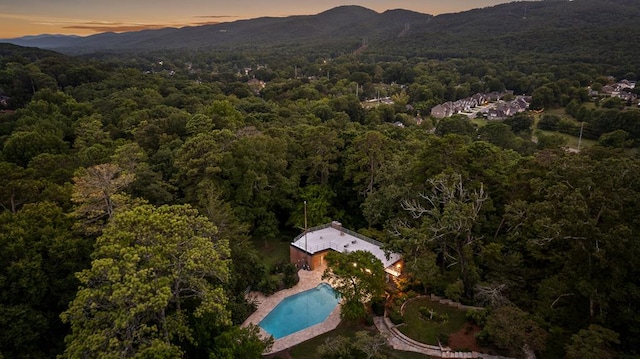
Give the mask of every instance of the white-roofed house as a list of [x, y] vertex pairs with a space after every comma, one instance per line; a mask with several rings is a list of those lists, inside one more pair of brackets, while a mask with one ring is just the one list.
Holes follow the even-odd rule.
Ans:
[[311, 270], [325, 266], [324, 257], [330, 250], [341, 252], [350, 252], [360, 250], [368, 251], [378, 258], [384, 264], [385, 272], [393, 276], [399, 276], [402, 268], [402, 258], [400, 254], [390, 252], [388, 256], [382, 248], [383, 244], [377, 241], [344, 228], [342, 226], [340, 222], [334, 221], [331, 223], [311, 228], [296, 237], [290, 245], [290, 257], [291, 263], [295, 264], [298, 268], [302, 268], [307, 264]]

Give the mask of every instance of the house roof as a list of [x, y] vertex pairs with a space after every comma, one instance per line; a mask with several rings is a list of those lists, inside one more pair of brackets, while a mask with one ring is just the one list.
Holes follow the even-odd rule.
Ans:
[[401, 255], [396, 253], [390, 253], [388, 259], [382, 247], [382, 243], [343, 228], [339, 222], [333, 222], [329, 224], [309, 229], [306, 234], [304, 233], [295, 238], [291, 245], [296, 247], [312, 255], [319, 252], [330, 249], [340, 252], [350, 252], [360, 250], [369, 251], [382, 262], [385, 268], [389, 267], [396, 263], [401, 259]]

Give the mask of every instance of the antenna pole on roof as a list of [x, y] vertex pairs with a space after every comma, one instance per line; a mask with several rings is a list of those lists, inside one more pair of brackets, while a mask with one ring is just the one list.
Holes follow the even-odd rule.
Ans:
[[308, 258], [307, 239], [307, 202], [305, 199], [304, 204], [304, 222], [305, 240], [305, 251], [307, 258], [307, 265], [308, 263]]

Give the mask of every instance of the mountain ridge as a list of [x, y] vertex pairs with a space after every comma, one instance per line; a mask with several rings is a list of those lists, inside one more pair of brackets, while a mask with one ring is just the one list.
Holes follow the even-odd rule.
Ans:
[[261, 17], [216, 24], [147, 30], [120, 33], [106, 32], [83, 37], [66, 37], [57, 35], [28, 37], [0, 40], [6, 42], [22, 46], [44, 48], [69, 53], [89, 53], [94, 51], [139, 49], [150, 50], [165, 48], [230, 46], [238, 43], [258, 45], [265, 42], [279, 41], [284, 42], [311, 40], [323, 37], [348, 37], [352, 39], [360, 39], [377, 28], [384, 32], [389, 26], [389, 22], [395, 21], [424, 22], [433, 16], [400, 9], [386, 11], [382, 13], [357, 5], [346, 5], [329, 9], [315, 15], [296, 15], [285, 17]]
[[499, 40], [505, 37], [510, 41], [520, 38], [526, 42], [532, 42], [544, 49], [544, 45], [538, 37], [570, 30], [590, 32], [607, 31], [615, 29], [633, 34], [636, 20], [640, 15], [640, 9], [635, 0], [549, 0], [545, 1], [518, 1], [455, 13], [443, 14], [435, 16], [402, 9], [387, 10], [381, 13], [361, 6], [351, 5], [339, 6], [314, 15], [299, 15], [284, 17], [262, 17], [223, 23], [177, 28], [168, 28], [119, 33], [102, 33], [84, 37], [40, 36], [3, 40], [17, 45], [47, 49], [70, 54], [117, 51], [139, 51], [193, 49], [253, 49], [297, 47], [302, 48], [319, 47], [342, 51], [353, 51], [364, 43], [376, 44], [380, 47], [398, 46], [395, 39], [401, 37], [408, 46], [420, 46], [446, 49], [470, 45], [475, 46], [479, 42], [491, 42], [495, 48], [502, 46]]

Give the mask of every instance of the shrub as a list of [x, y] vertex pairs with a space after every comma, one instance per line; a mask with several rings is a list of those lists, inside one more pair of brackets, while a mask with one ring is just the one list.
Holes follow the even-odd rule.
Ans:
[[299, 282], [299, 278], [297, 274], [298, 273], [295, 273], [291, 275], [286, 275], [286, 273], [283, 277], [283, 284], [285, 288], [290, 288], [294, 286]]
[[443, 314], [438, 313], [434, 310], [431, 308], [422, 306], [419, 309], [422, 319], [431, 321], [439, 323], [446, 323], [449, 319], [449, 315], [446, 313], [441, 313]]
[[278, 261], [280, 262], [275, 263], [270, 270], [270, 274], [274, 274], [281, 273], [283, 272], [283, 268], [286, 263], [287, 262], [282, 261]]
[[405, 276], [401, 276], [401, 277], [397, 279], [396, 283], [398, 290], [402, 291], [406, 291], [411, 286], [411, 282], [409, 278]]
[[437, 336], [438, 340], [441, 344], [445, 346], [448, 345], [449, 341], [449, 335], [444, 333], [439, 333]]
[[391, 313], [389, 313], [389, 318], [393, 324], [398, 325], [404, 323], [404, 319], [401, 314], [399, 310], [396, 309], [396, 310], [391, 311]]
[[374, 297], [371, 301], [371, 306], [373, 314], [377, 316], [382, 316], [384, 315], [385, 307], [385, 302], [386, 302], [385, 298], [381, 297]]
[[448, 322], [449, 318], [449, 317], [448, 313], [443, 313], [438, 315], [436, 320], [440, 323], [444, 323]]
[[471, 309], [466, 312], [466, 318], [471, 322], [481, 327], [485, 325], [487, 319], [488, 313], [488, 311], [484, 310], [475, 310]]
[[258, 308], [255, 302], [247, 300], [242, 296], [231, 296], [227, 305], [228, 308], [231, 313], [232, 324], [242, 324], [249, 316], [252, 313]]
[[491, 344], [490, 339], [489, 333], [485, 330], [482, 330], [475, 335], [477, 342], [480, 346], [487, 346]]
[[260, 291], [267, 296], [273, 294], [278, 288], [280, 281], [278, 276], [272, 275], [266, 275], [259, 284]]
[[350, 339], [344, 336], [336, 336], [334, 337], [330, 337], [326, 339], [324, 344], [318, 346], [316, 350], [320, 357], [326, 359], [350, 358], [353, 354], [353, 350]]
[[424, 306], [421, 306], [419, 309], [420, 314], [422, 315], [423, 319], [430, 320], [431, 320], [433, 316], [436, 313], [432, 309]]
[[445, 290], [445, 296], [449, 299], [457, 302], [461, 299], [464, 289], [463, 283], [462, 280], [457, 280], [457, 281], [447, 286]]
[[407, 299], [407, 298], [406, 294], [400, 293], [399, 295], [395, 297], [393, 301], [394, 305], [400, 307]]
[[373, 315], [369, 314], [367, 314], [365, 318], [365, 323], [367, 326], [371, 326], [374, 325], [374, 320]]
[[297, 284], [299, 282], [299, 278], [297, 270], [295, 266], [291, 263], [288, 263], [282, 267], [284, 275], [283, 278], [283, 283], [285, 287], [286, 288], [290, 288]]

